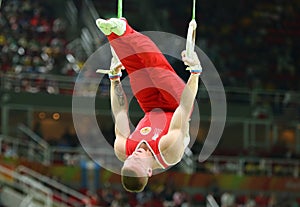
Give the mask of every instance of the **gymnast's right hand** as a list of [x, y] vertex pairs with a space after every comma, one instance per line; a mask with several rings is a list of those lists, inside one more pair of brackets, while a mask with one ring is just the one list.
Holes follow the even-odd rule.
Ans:
[[108, 75], [111, 81], [116, 80], [117, 80], [121, 78], [122, 74], [121, 70], [125, 67], [121, 64], [117, 65], [115, 65], [110, 67], [110, 70], [101, 69], [97, 69], [96, 72], [97, 73], [109, 74]]
[[111, 80], [115, 80], [120, 78], [122, 75], [121, 69], [122, 70], [126, 69], [125, 68], [115, 55], [114, 54], [111, 60], [110, 70], [109, 68], [109, 70], [99, 69], [95, 72], [99, 73], [108, 74], [108, 75]]

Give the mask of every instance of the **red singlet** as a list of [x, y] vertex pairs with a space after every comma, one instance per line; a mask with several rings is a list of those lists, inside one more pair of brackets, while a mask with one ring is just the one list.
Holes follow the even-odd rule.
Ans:
[[164, 112], [160, 110], [154, 110], [151, 112], [147, 112], [142, 120], [140, 121], [135, 130], [127, 139], [126, 146], [126, 155], [128, 156], [132, 154], [142, 143], [145, 143], [152, 153], [157, 162], [163, 169], [169, 166], [174, 164], [170, 163], [167, 163], [161, 153], [159, 149], [159, 142], [162, 136], [168, 132], [169, 127], [173, 114], [172, 112]]
[[152, 152], [155, 158], [162, 168], [167, 168], [170, 164], [166, 163], [159, 150], [159, 142], [162, 136], [168, 132], [170, 122], [173, 114], [179, 104], [181, 95], [185, 85], [184, 81], [178, 76], [172, 67], [158, 48], [152, 41], [150, 38], [132, 29], [126, 21], [126, 32], [121, 36], [116, 35], [113, 33], [107, 36], [110, 43], [128, 73], [132, 90], [140, 106], [145, 113], [144, 117], [139, 123], [134, 131], [127, 140], [126, 145], [126, 155], [129, 156], [143, 143], [147, 144], [147, 145]]

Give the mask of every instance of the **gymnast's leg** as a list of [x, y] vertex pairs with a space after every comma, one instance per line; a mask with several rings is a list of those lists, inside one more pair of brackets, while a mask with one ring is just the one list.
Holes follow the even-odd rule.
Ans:
[[[177, 107], [185, 84], [177, 75], [165, 57], [158, 48], [152, 41], [150, 38], [134, 30], [128, 23], [126, 19], [112, 19], [108, 20], [97, 20], [97, 25], [102, 32], [102, 28], [106, 28], [104, 33], [107, 37], [119, 58], [129, 74], [131, 85], [136, 97], [144, 111], [148, 111], [154, 108], [160, 108], [166, 111], [174, 111]], [[138, 90], [145, 85], [153, 86], [146, 89]], [[111, 30], [107, 29], [107, 28], [111, 28]], [[114, 30], [119, 30], [115, 32]]]

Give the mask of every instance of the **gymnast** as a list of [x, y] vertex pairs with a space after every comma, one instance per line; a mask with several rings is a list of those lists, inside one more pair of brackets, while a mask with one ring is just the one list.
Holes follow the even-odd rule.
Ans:
[[[189, 56], [185, 49], [181, 54], [182, 60], [190, 72], [190, 76], [186, 84], [176, 73], [165, 57], [154, 43], [146, 36], [136, 31], [130, 26], [125, 18], [111, 18], [107, 20], [103, 19], [96, 19], [96, 26], [105, 34], [109, 41], [111, 46], [113, 55], [109, 75], [111, 86], [110, 90], [112, 111], [115, 122], [115, 135], [114, 150], [118, 159], [124, 162], [121, 172], [121, 178], [123, 187], [130, 192], [140, 192], [144, 189], [153, 173], [153, 170], [160, 169], [166, 169], [180, 162], [184, 154], [185, 149], [189, 143], [190, 139], [189, 134], [189, 121], [198, 88], [199, 77], [202, 71], [201, 65], [197, 55], [193, 50]], [[144, 113], [144, 117], [140, 120], [133, 132], [130, 129], [128, 113], [128, 102], [121, 83], [122, 69], [125, 69], [129, 77], [131, 88], [140, 106]], [[189, 25], [195, 28], [197, 25]]]

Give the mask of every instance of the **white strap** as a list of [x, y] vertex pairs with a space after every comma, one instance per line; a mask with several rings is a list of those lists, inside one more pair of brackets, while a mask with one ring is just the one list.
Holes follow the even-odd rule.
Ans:
[[188, 29], [186, 45], [187, 57], [191, 57], [193, 52], [194, 52], [195, 43], [196, 33], [197, 24], [195, 20], [193, 19], [192, 19], [189, 24], [189, 28]]

